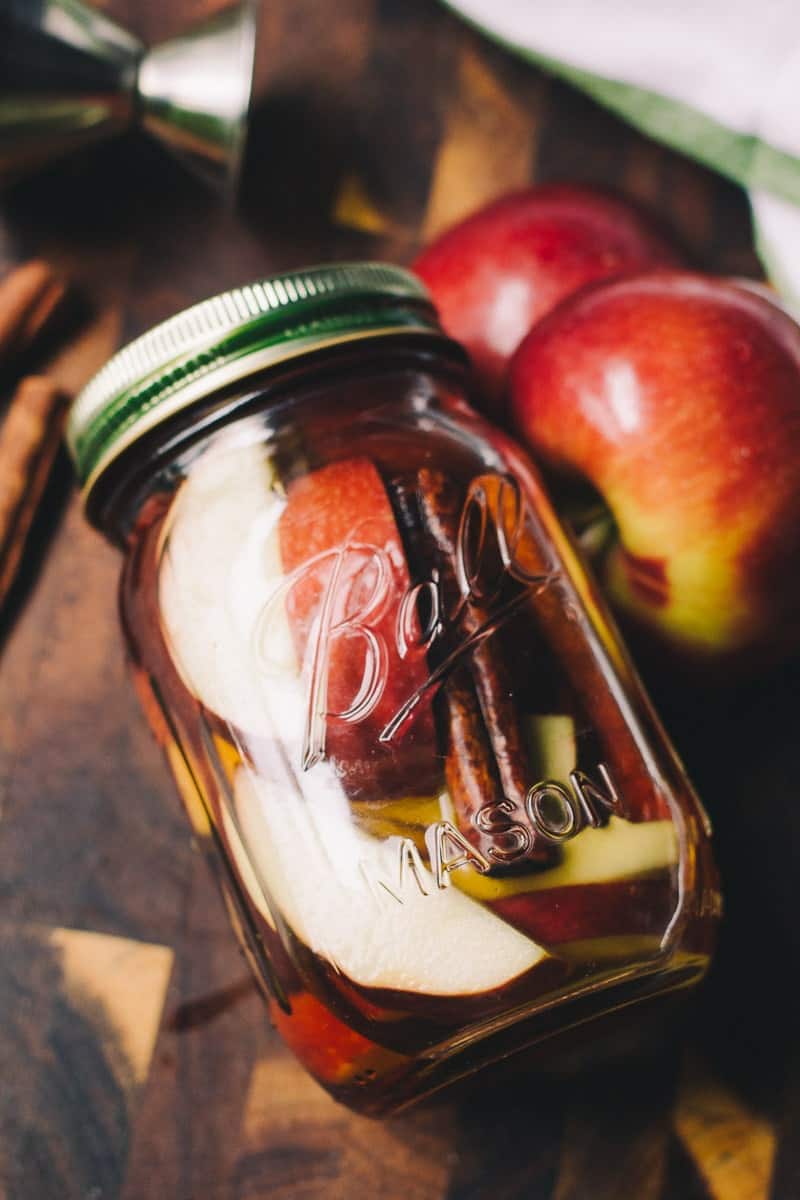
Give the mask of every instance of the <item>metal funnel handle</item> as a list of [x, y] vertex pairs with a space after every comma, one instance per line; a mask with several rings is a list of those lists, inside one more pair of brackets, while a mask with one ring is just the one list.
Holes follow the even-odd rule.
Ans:
[[235, 185], [241, 160], [252, 81], [257, 19], [257, 0], [246, 0], [193, 27], [185, 34], [149, 49], [112, 21], [79, 0], [0, 0], [0, 185], [8, 183], [50, 161], [94, 141], [105, 140], [138, 122], [204, 179], [230, 192]]
[[256, 0], [245, 0], [238, 7], [227, 9], [182, 35], [147, 50], [139, 65], [137, 88], [141, 120], [145, 127], [189, 166], [211, 182], [229, 188], [235, 184], [241, 163], [252, 83], [257, 21]]

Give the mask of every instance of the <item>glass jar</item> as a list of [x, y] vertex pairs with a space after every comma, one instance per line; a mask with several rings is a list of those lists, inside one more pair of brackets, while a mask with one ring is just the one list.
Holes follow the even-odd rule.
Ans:
[[420, 282], [397, 268], [363, 264], [303, 270], [229, 293], [180, 314], [121, 351], [77, 398], [68, 432], [92, 521], [125, 550], [120, 607], [135, 680], [149, 723], [163, 746], [196, 836], [215, 864], [237, 929], [278, 1030], [309, 1070], [336, 1096], [367, 1113], [385, 1113], [529, 1046], [566, 1054], [575, 1029], [599, 1030], [615, 1013], [696, 982], [707, 967], [719, 903], [706, 818], [643, 692], [597, 591], [525, 454], [468, 406], [466, 359], [441, 330]]

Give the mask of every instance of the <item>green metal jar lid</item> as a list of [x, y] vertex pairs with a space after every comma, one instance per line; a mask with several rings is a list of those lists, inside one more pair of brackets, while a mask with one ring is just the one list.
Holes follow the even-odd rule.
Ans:
[[73, 403], [67, 425], [67, 442], [82, 486], [88, 492], [104, 470], [141, 435], [179, 411], [251, 373], [321, 348], [366, 338], [413, 333], [442, 335], [433, 306], [421, 281], [398, 267], [377, 263], [350, 263], [314, 267], [271, 277], [205, 300], [165, 321], [120, 350], [85, 387]]

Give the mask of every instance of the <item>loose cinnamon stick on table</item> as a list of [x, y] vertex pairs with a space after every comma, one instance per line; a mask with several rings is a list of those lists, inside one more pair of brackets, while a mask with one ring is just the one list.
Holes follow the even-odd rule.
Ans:
[[56, 385], [45, 377], [28, 377], [22, 381], [16, 391], [0, 428], [0, 609], [4, 603], [12, 586], [33, 520], [60, 445], [66, 400]]
[[[0, 608], [11, 589], [34, 517], [60, 444], [66, 404], [59, 388], [47, 378], [28, 377], [19, 384], [0, 425]], [[3, 371], [19, 369], [18, 362], [38, 340], [60, 307], [67, 288], [46, 263], [35, 260], [16, 268], [0, 281], [0, 367]]]
[[66, 289], [65, 285], [45, 262], [34, 260], [14, 269], [0, 281], [0, 361], [4, 366], [12, 355], [16, 357], [27, 351], [40, 335], [62, 302]]

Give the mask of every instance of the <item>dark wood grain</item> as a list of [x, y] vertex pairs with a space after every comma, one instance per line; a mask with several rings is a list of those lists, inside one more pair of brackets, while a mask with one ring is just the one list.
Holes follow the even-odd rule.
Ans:
[[[60, 523], [51, 513], [4, 639], [0, 667], [0, 1012], [0, 1194], [11, 1200], [214, 1200], [404, 1198], [419, 1200], [701, 1200], [794, 1200], [798, 1193], [799, 1062], [795, 1035], [798, 887], [791, 854], [800, 830], [780, 802], [795, 791], [797, 670], [788, 669], [748, 693], [692, 707], [686, 697], [663, 697], [664, 712], [718, 822], [730, 906], [717, 967], [685, 1033], [693, 1055], [601, 1077], [579, 1089], [519, 1085], [481, 1100], [449, 1101], [379, 1125], [347, 1113], [303, 1074], [269, 1028], [205, 865], [195, 853], [166, 772], [127, 684], [116, 615], [117, 554], [88, 528], [73, 496]], [[265, 272], [333, 258], [383, 257], [407, 263], [422, 240], [502, 190], [536, 179], [572, 178], [619, 187], [658, 210], [702, 266], [723, 272], [757, 274], [744, 195], [720, 178], [643, 138], [567, 86], [508, 56], [430, 0], [272, 0], [264, 5], [252, 130], [239, 204], [226, 212], [154, 146], [134, 136], [47, 171], [4, 197], [0, 211], [0, 269], [34, 254], [49, 258], [82, 288], [95, 314], [84, 336], [52, 366], [63, 385], [77, 389], [122, 340], [199, 298]], [[221, 5], [205, 0], [109, 0], [102, 7], [150, 41]]]

